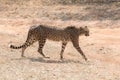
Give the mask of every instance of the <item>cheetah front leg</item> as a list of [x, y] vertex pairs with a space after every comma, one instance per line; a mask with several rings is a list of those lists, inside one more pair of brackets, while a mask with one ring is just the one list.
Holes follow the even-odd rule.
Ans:
[[77, 38], [73, 40], [72, 41], [73, 45], [76, 49], [82, 56], [85, 60], [86, 62], [87, 60], [87, 59], [85, 55], [79, 46], [78, 38]]
[[46, 40], [45, 39], [41, 40], [43, 39], [39, 40], [39, 45], [38, 52], [45, 58], [49, 58], [51, 57], [46, 57], [43, 52], [42, 50], [45, 44]]
[[60, 58], [62, 61], [63, 57], [63, 53], [67, 44], [67, 42], [62, 42], [62, 47], [60, 55]]

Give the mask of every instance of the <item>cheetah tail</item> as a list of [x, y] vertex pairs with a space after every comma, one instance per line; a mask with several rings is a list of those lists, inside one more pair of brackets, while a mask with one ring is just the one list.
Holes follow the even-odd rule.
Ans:
[[10, 48], [15, 49], [19, 49], [24, 47], [26, 45], [24, 44], [20, 46], [9, 45]]

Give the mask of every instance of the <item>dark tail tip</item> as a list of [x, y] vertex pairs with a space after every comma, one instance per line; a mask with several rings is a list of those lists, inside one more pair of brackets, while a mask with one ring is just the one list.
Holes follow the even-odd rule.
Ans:
[[13, 48], [12, 47], [11, 43], [10, 45], [8, 45], [9, 48]]
[[14, 45], [9, 45], [9, 48], [16, 49], [18, 48], [13, 46]]

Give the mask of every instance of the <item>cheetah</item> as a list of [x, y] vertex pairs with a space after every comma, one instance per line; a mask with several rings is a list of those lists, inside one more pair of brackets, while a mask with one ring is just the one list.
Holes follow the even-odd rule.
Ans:
[[49, 40], [56, 41], [61, 41], [62, 43], [62, 48], [60, 54], [60, 59], [63, 60], [63, 55], [65, 48], [67, 44], [67, 43], [71, 41], [74, 47], [82, 56], [85, 60], [86, 62], [87, 60], [87, 58], [81, 49], [79, 45], [79, 36], [82, 35], [89, 36], [89, 30], [87, 26], [83, 27], [76, 28], [75, 26], [67, 26], [67, 27], [62, 29], [53, 27], [51, 26], [39, 25], [37, 26], [33, 26], [29, 29], [27, 38], [25, 43], [19, 46], [10, 45], [9, 47], [13, 49], [18, 49], [22, 48], [22, 52], [21, 57], [25, 57], [24, 54], [25, 49], [29, 46], [33, 44], [33, 43], [38, 41], [39, 45], [38, 51], [44, 58], [48, 58], [50, 57], [46, 57], [43, 52], [43, 48], [47, 39]]

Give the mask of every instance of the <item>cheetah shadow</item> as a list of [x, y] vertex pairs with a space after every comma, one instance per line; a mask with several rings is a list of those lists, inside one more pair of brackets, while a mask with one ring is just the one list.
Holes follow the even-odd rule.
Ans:
[[45, 59], [41, 57], [39, 58], [26, 58], [33, 62], [37, 62], [46, 63], [56, 63], [60, 64], [65, 63], [76, 63], [88, 65], [84, 62], [82, 62], [77, 60], [67, 59], [61, 60], [57, 60]]
[[87, 62], [84, 62], [76, 60], [68, 59], [60, 60], [56, 60], [46, 59], [42, 57], [36, 58], [24, 57], [26, 58], [21, 58], [11, 59], [14, 60], [30, 60], [31, 62], [35, 62], [48, 63], [53, 63], [60, 64], [65, 63], [63, 64], [72, 63], [77, 63], [87, 65], [89, 65], [85, 63]]

